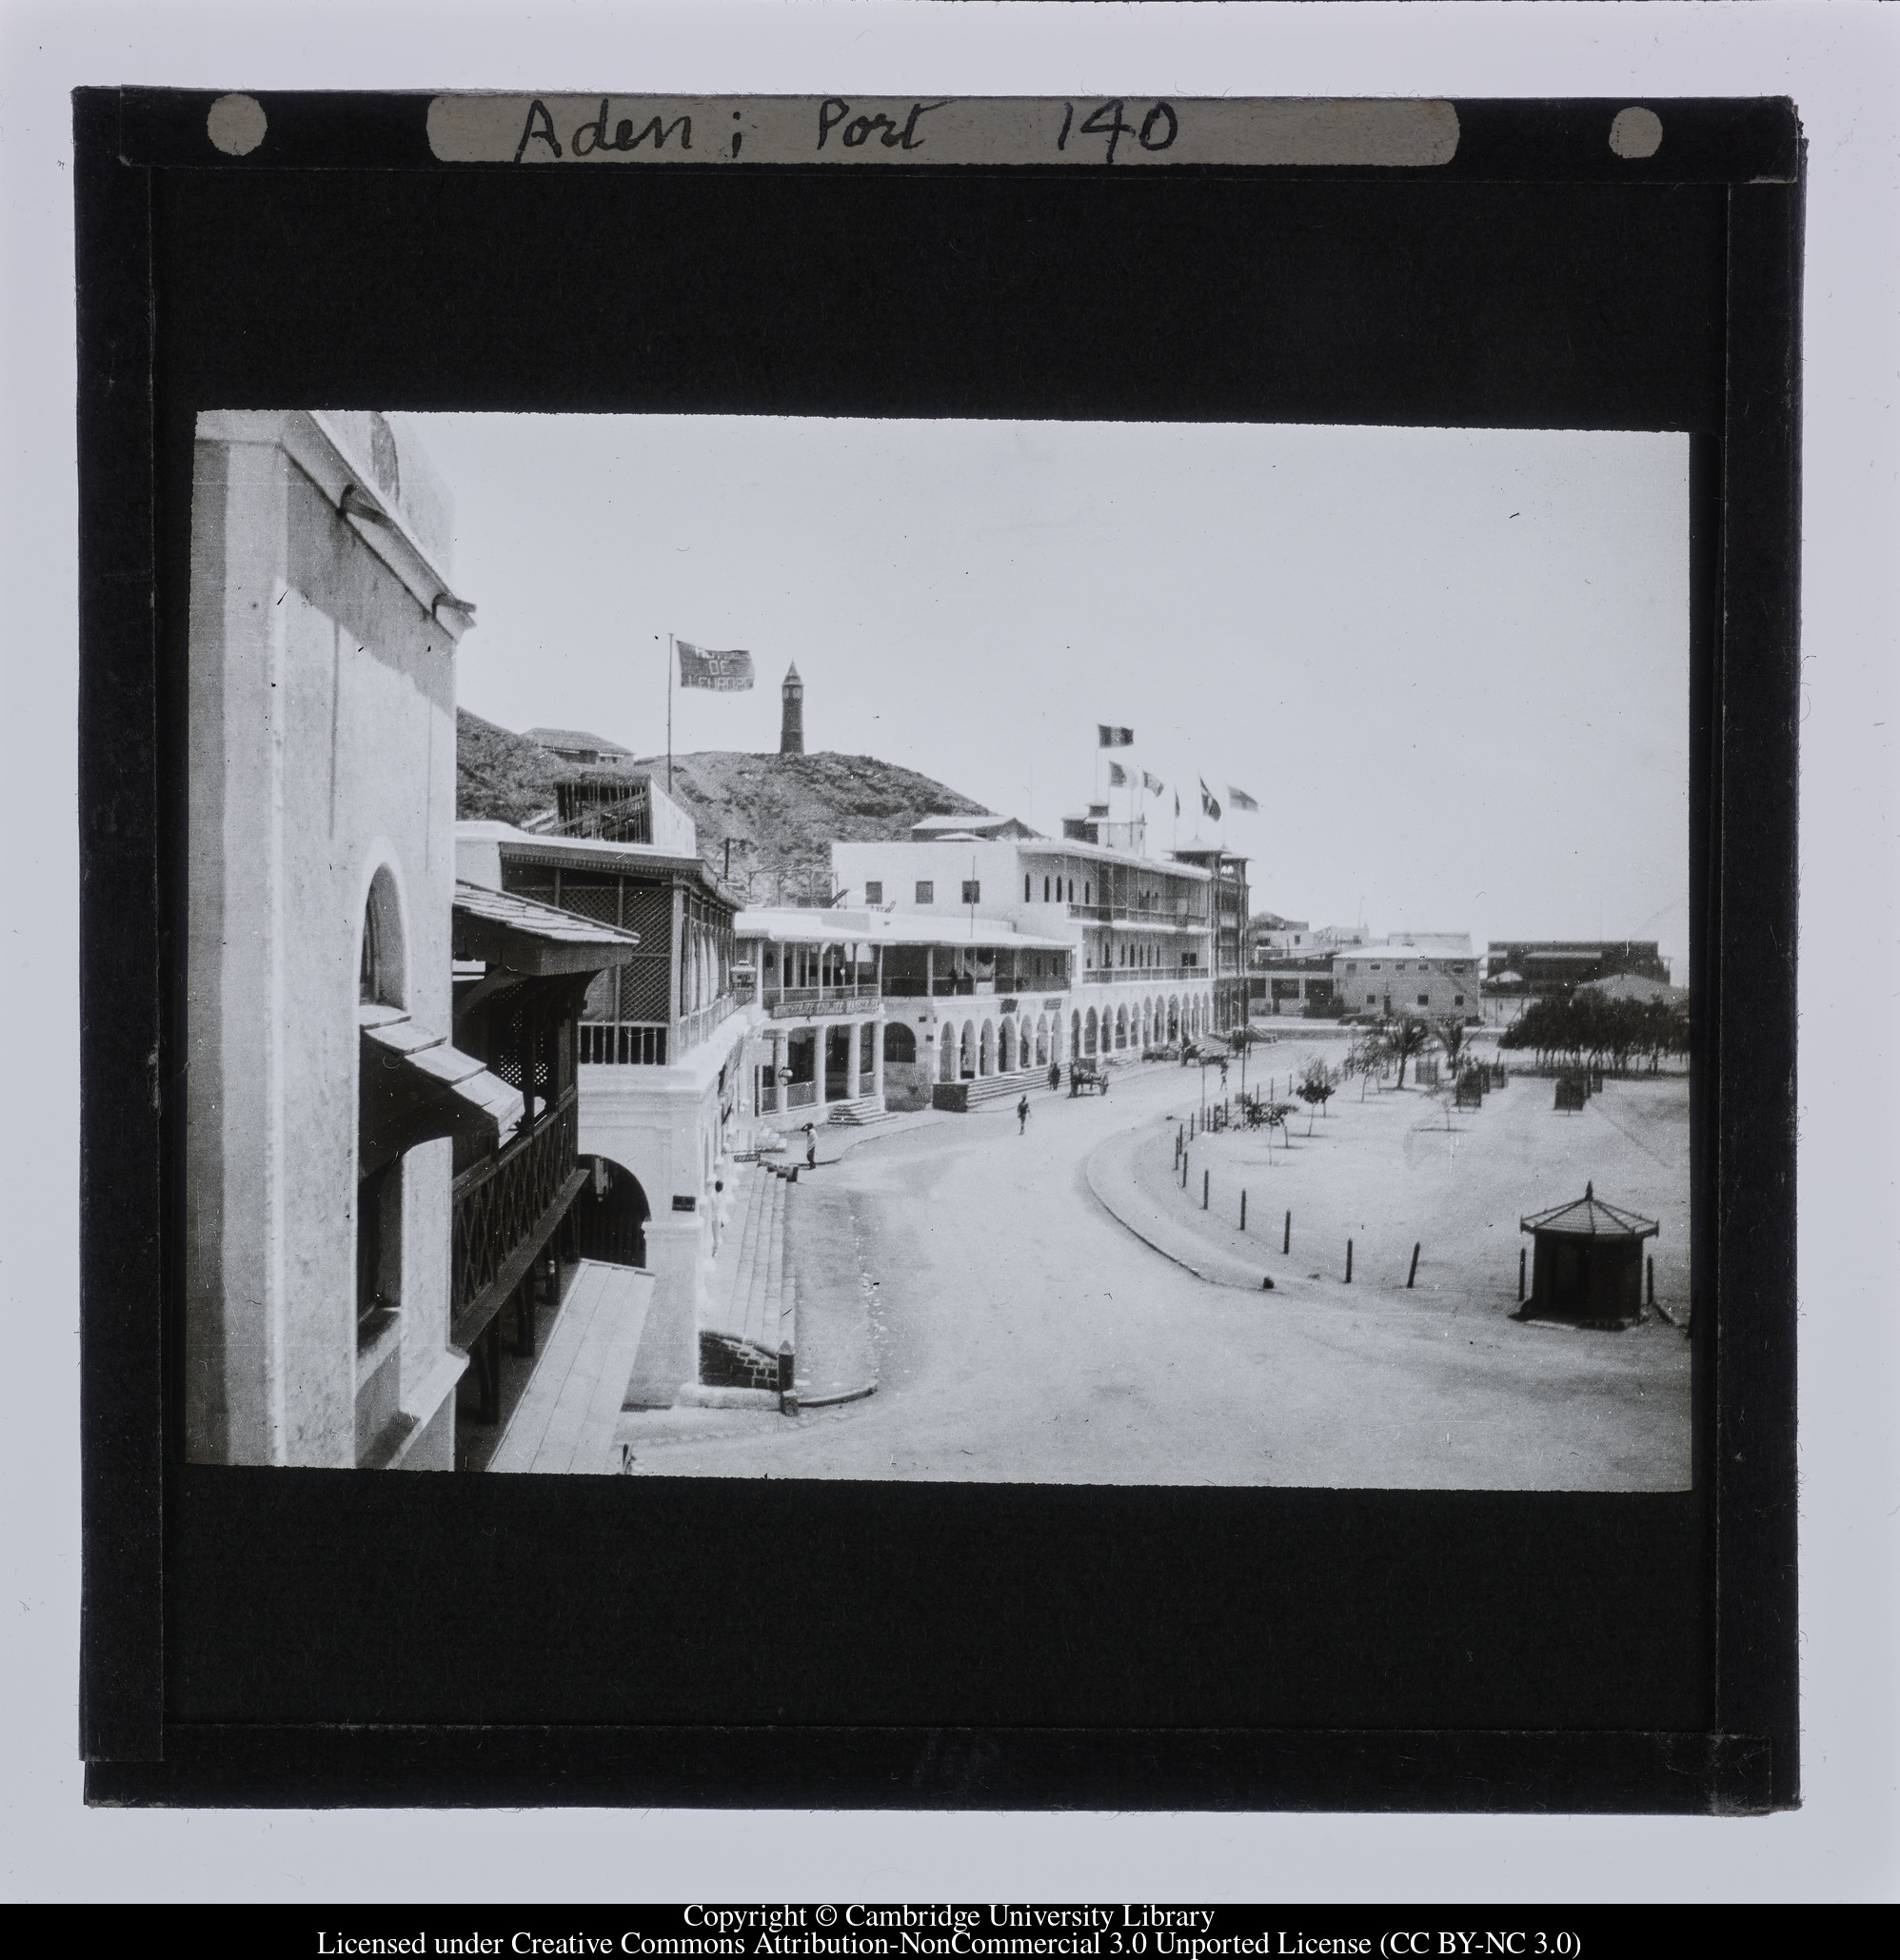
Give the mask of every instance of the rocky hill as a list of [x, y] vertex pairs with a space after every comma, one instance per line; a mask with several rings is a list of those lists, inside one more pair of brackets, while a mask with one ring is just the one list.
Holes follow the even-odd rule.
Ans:
[[531, 815], [554, 809], [555, 782], [562, 767], [558, 758], [537, 743], [461, 708], [457, 713], [457, 817], [464, 820], [491, 820], [519, 824]]
[[[695, 821], [701, 856], [723, 869], [729, 837], [732, 881], [761, 903], [804, 896], [828, 896], [828, 846], [833, 840], [870, 841], [905, 837], [913, 824], [927, 815], [985, 814], [984, 806], [917, 772], [869, 757], [826, 752], [802, 756], [709, 750], [674, 757], [672, 796]], [[554, 807], [556, 780], [578, 773], [540, 745], [464, 709], [458, 711], [458, 817], [519, 822]], [[648, 773], [663, 788], [667, 765], [663, 755], [625, 764], [616, 773]]]
[[[904, 838], [913, 824], [927, 815], [985, 814], [985, 807], [928, 777], [868, 756], [823, 752], [801, 755], [711, 751], [674, 756], [672, 795], [695, 820], [701, 855], [719, 867], [724, 864], [724, 840], [730, 837], [732, 880], [760, 902], [828, 894], [830, 841]], [[663, 755], [636, 763], [663, 787], [666, 766]]]

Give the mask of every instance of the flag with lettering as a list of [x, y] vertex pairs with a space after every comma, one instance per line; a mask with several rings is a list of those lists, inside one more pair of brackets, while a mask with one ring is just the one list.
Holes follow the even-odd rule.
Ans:
[[1230, 784], [1228, 788], [1228, 796], [1234, 807], [1237, 810], [1257, 810], [1259, 806], [1257, 799], [1245, 792]]
[[718, 691], [743, 691], [755, 685], [752, 657], [748, 650], [716, 650], [703, 648], [682, 640], [677, 642], [680, 667], [679, 683], [682, 688], [698, 688]]
[[1142, 776], [1143, 788], [1150, 794], [1158, 795], [1162, 793], [1165, 786], [1161, 780], [1151, 772], [1143, 771]]
[[1132, 746], [1134, 740], [1132, 728], [1098, 724], [1098, 746], [1102, 748]]
[[1202, 812], [1213, 821], [1218, 822], [1221, 817], [1221, 805], [1209, 790], [1203, 779], [1199, 779], [1201, 804]]
[[1127, 771], [1118, 762], [1111, 762], [1108, 766], [1108, 780], [1111, 787], [1126, 787], [1128, 782]]

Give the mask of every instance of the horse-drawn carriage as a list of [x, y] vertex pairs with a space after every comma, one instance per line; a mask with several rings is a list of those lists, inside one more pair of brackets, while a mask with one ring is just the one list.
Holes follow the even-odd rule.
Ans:
[[1078, 1059], [1070, 1065], [1070, 1095], [1074, 1097], [1083, 1094], [1106, 1094], [1109, 1084], [1107, 1068], [1102, 1063], [1089, 1059]]

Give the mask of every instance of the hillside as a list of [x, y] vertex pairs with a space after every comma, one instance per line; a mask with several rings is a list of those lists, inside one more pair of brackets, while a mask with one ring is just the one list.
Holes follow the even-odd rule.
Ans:
[[[867, 756], [709, 751], [673, 758], [673, 797], [695, 822], [701, 856], [722, 868], [729, 836], [733, 881], [762, 902], [802, 895], [828, 895], [828, 846], [833, 840], [868, 841], [906, 837], [912, 824], [928, 815], [984, 814], [984, 807], [928, 777]], [[556, 780], [582, 773], [527, 739], [461, 708], [458, 712], [457, 816], [519, 823], [554, 807]], [[663, 788], [667, 768], [663, 755], [622, 765], [617, 774], [650, 774]]]
[[488, 820], [518, 823], [538, 812], [553, 810], [555, 801], [555, 782], [562, 767], [557, 758], [537, 743], [459, 707], [457, 714], [457, 818], [464, 820]]
[[[829, 844], [833, 840], [866, 841], [904, 838], [915, 822], [933, 814], [984, 814], [984, 807], [928, 777], [872, 757], [825, 752], [802, 755], [711, 751], [673, 757], [673, 796], [696, 821], [701, 854], [711, 863], [723, 865], [725, 838], [732, 838], [732, 880], [761, 902], [827, 891]], [[637, 762], [664, 786], [666, 766], [664, 756]]]

